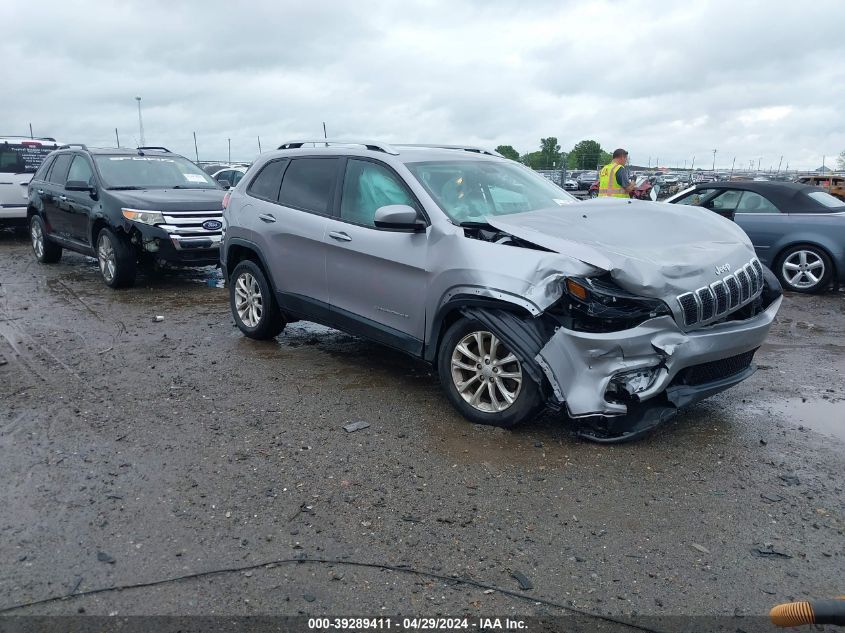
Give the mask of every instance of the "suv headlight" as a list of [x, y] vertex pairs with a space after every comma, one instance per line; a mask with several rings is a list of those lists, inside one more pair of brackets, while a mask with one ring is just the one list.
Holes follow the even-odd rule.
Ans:
[[164, 216], [160, 211], [141, 210], [122, 208], [121, 210], [124, 217], [125, 218], [131, 221], [138, 222], [150, 225], [165, 224]]
[[633, 328], [649, 319], [664, 315], [672, 315], [669, 307], [661, 300], [637, 295], [619, 287], [608, 276], [592, 278], [576, 277], [566, 279], [564, 301], [568, 302], [568, 313], [572, 320], [571, 327], [576, 330], [596, 332], [607, 332]]

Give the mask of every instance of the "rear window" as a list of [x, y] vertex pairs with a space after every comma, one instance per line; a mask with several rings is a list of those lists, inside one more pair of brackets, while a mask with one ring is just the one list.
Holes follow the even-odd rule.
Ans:
[[837, 207], [845, 207], [845, 202], [826, 192], [820, 191], [815, 191], [806, 194], [811, 198], [825, 206], [830, 208]]
[[285, 173], [278, 201], [285, 206], [323, 214], [328, 213], [335, 183], [338, 160], [333, 158], [329, 159], [317, 158], [304, 158], [292, 160]]
[[0, 173], [34, 173], [42, 163], [46, 156], [55, 149], [56, 145], [46, 146], [36, 141], [30, 142], [24, 141], [20, 143], [6, 143], [0, 144]]

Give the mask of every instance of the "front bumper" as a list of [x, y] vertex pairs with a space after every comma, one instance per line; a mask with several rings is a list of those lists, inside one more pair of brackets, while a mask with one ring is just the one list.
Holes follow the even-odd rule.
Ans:
[[574, 418], [594, 416], [625, 416], [629, 411], [628, 405], [608, 397], [611, 382], [618, 374], [635, 370], [653, 371], [651, 381], [643, 391], [636, 393], [633, 402], [637, 404], [662, 396], [661, 400], [676, 408], [691, 404], [729, 387], [751, 375], [755, 368], [751, 364], [736, 372], [692, 385], [679, 383], [677, 379], [682, 370], [744, 355], [757, 349], [763, 343], [783, 299], [779, 297], [761, 313], [745, 321], [730, 321], [689, 332], [682, 332], [672, 317], [665, 316], [652, 319], [633, 329], [609, 333], [585, 333], [560, 328], [535, 357], [547, 377], [557, 402], [566, 404], [569, 415]]
[[138, 223], [133, 223], [132, 240], [144, 257], [169, 264], [180, 266], [199, 266], [216, 265], [219, 261], [220, 245], [222, 237], [220, 233], [204, 235], [181, 235], [160, 225], [156, 226], [142, 225]]

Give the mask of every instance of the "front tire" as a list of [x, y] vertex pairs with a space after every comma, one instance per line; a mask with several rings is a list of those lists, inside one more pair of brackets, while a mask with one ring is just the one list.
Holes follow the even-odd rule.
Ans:
[[37, 215], [33, 215], [30, 221], [30, 238], [34, 254], [38, 262], [43, 263], [55, 263], [60, 260], [62, 253], [62, 247], [48, 239], [46, 227], [41, 217]]
[[833, 266], [830, 258], [825, 251], [818, 247], [811, 245], [797, 245], [789, 248], [779, 257], [775, 270], [780, 282], [785, 290], [802, 293], [816, 293], [824, 291], [829, 285], [833, 272]]
[[253, 260], [243, 260], [233, 270], [229, 280], [230, 307], [236, 324], [243, 334], [252, 339], [263, 340], [274, 338], [283, 330], [286, 324], [263, 270]]
[[539, 387], [522, 368], [522, 364], [500, 339], [479, 322], [463, 317], [449, 328], [442, 339], [438, 353], [438, 372], [441, 382], [452, 405], [465, 417], [474, 423], [509, 428], [513, 427], [535, 415], [543, 404]]
[[128, 240], [121, 235], [116, 234], [108, 228], [102, 228], [97, 237], [97, 257], [102, 279], [109, 287], [114, 288], [128, 287], [134, 284], [137, 271], [137, 261], [134, 250]]

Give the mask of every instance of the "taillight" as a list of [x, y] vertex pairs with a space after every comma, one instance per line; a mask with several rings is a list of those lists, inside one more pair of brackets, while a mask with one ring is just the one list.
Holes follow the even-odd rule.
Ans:
[[226, 192], [224, 195], [223, 200], [223, 208], [227, 210], [228, 206], [230, 200], [230, 196], [231, 196], [230, 192]]

